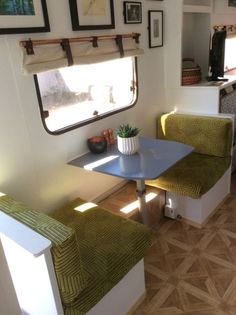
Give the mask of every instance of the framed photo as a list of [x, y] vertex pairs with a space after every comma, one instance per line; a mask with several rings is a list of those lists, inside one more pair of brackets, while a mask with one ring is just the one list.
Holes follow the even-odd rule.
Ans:
[[157, 10], [149, 10], [148, 13], [148, 19], [149, 39], [149, 48], [159, 47], [163, 46], [163, 11]]
[[140, 2], [136, 2], [124, 1], [124, 22], [127, 24], [133, 24], [142, 23], [142, 3]]
[[72, 30], [91, 30], [106, 29], [110, 29], [115, 28], [114, 7], [113, 0], [69, 0], [70, 11], [72, 24]]
[[48, 16], [46, 0], [0, 0], [0, 34], [13, 34], [28, 33], [45, 32], [49, 32], [50, 28]]
[[228, 6], [235, 7], [236, 7], [236, 0], [228, 0]]

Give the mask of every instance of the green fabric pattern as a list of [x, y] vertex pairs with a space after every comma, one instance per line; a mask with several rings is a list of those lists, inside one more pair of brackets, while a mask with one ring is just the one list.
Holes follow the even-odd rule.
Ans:
[[68, 205], [54, 212], [51, 217], [45, 214], [33, 210], [22, 203], [16, 201], [7, 195], [0, 198], [0, 209], [11, 216], [52, 241], [52, 247], [51, 251], [65, 315], [81, 315], [85, 314], [129, 272], [135, 264], [143, 258], [151, 242], [151, 231], [148, 227], [133, 221], [122, 218], [107, 211], [99, 207], [95, 207], [83, 213], [73, 210], [77, 206], [87, 202], [79, 198], [75, 200]]
[[113, 214], [99, 207], [92, 208], [83, 213], [72, 210], [78, 205], [84, 202], [79, 198], [67, 206], [53, 213], [53, 217], [74, 229], [80, 244], [80, 249], [83, 263], [85, 267], [90, 274], [89, 284], [79, 295], [76, 301], [65, 308], [65, 315], [74, 315], [85, 314], [92, 307], [114, 286], [123, 278], [138, 261], [143, 258], [151, 242], [151, 230], [146, 226], [141, 224], [121, 217]]
[[199, 198], [215, 185], [229, 167], [231, 160], [232, 134], [232, 119], [205, 116], [178, 114], [163, 114], [157, 121], [157, 134], [160, 139], [175, 141], [181, 142], [194, 147], [195, 151], [174, 166], [157, 179], [145, 181], [147, 185], [153, 186], [197, 199]]
[[232, 119], [203, 116], [179, 114], [165, 114], [160, 117], [157, 122], [158, 138], [168, 140], [177, 141], [195, 147], [195, 152], [210, 155], [222, 157], [231, 156], [232, 138]]
[[84, 270], [74, 230], [64, 225], [43, 213], [35, 211], [24, 204], [15, 200], [9, 196], [2, 196], [0, 199], [0, 209], [22, 223], [28, 226], [48, 239], [52, 242], [52, 246], [51, 251], [57, 278], [60, 293], [63, 304], [69, 304], [74, 301], [82, 290], [87, 286], [89, 277], [87, 272]]
[[171, 191], [179, 194], [191, 197], [196, 199], [199, 198], [209, 190], [221, 177], [230, 165], [231, 158], [225, 158], [217, 157], [195, 153], [193, 153], [186, 157], [157, 179], [145, 181], [146, 184], [152, 186], [160, 188], [167, 191]]

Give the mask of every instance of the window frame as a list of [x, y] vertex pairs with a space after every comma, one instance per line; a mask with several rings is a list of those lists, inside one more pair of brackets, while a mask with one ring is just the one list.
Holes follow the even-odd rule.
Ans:
[[95, 122], [99, 120], [103, 119], [129, 109], [135, 106], [138, 100], [139, 94], [138, 73], [138, 65], [137, 58], [135, 55], [134, 58], [134, 69], [136, 76], [136, 86], [135, 84], [136, 92], [136, 97], [133, 103], [128, 106], [124, 107], [121, 108], [116, 110], [110, 111], [104, 114], [98, 115], [89, 119], [64, 127], [54, 131], [51, 131], [47, 126], [45, 119], [45, 111], [43, 107], [39, 85], [37, 76], [38, 75], [34, 74], [34, 80], [36, 91], [40, 112], [41, 120], [45, 130], [50, 134], [53, 135], [60, 135], [84, 126]]

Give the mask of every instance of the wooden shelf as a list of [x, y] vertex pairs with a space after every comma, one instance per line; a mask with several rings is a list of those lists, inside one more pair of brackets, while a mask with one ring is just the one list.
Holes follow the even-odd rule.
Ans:
[[212, 9], [212, 7], [211, 6], [199, 5], [184, 5], [183, 8], [183, 12], [188, 13], [211, 13]]
[[216, 88], [220, 90], [221, 89], [229, 87], [236, 83], [236, 76], [229, 76], [225, 75], [224, 77], [228, 79], [228, 81], [209, 81], [203, 80], [196, 84], [190, 85], [183, 85], [180, 87], [185, 88]]

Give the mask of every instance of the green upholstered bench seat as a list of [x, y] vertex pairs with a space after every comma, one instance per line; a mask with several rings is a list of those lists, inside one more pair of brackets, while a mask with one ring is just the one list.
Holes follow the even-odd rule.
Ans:
[[90, 309], [118, 283], [144, 256], [150, 244], [151, 236], [151, 232], [149, 228], [140, 224], [120, 217], [110, 213], [102, 208], [94, 207], [83, 213], [74, 210], [74, 206], [85, 203], [85, 201], [78, 199], [66, 207], [54, 212], [52, 217], [32, 209], [8, 196], [4, 196], [0, 198], [0, 209], [17, 220], [25, 224], [48, 239], [52, 242], [52, 247], [51, 251], [59, 289], [64, 310], [66, 315], [76, 315], [85, 314]]
[[146, 181], [146, 184], [179, 194], [194, 198], [199, 198], [212, 188], [223, 175], [229, 167], [231, 162], [232, 134], [232, 120], [227, 118], [182, 114], [171, 113], [163, 115], [157, 119], [157, 137], [161, 139], [181, 142], [194, 147], [195, 151], [174, 166], [157, 179]]
[[86, 269], [90, 276], [88, 286], [67, 310], [66, 314], [74, 314], [72, 309], [78, 309], [86, 311], [106, 294], [115, 284], [119, 282], [122, 278], [138, 261], [144, 257], [145, 252], [150, 244], [150, 229], [143, 225], [117, 216], [97, 206], [94, 207], [84, 212], [74, 211], [74, 208], [86, 202], [78, 198], [66, 206], [54, 212], [53, 217], [75, 230], [79, 243], [82, 260]]
[[164, 190], [169, 191], [194, 198], [199, 198], [214, 186], [214, 185], [221, 177], [229, 167], [231, 159], [211, 156], [196, 153], [192, 153], [174, 166], [157, 179], [155, 180], [150, 180], [146, 181], [146, 184], [152, 186], [160, 188]]

